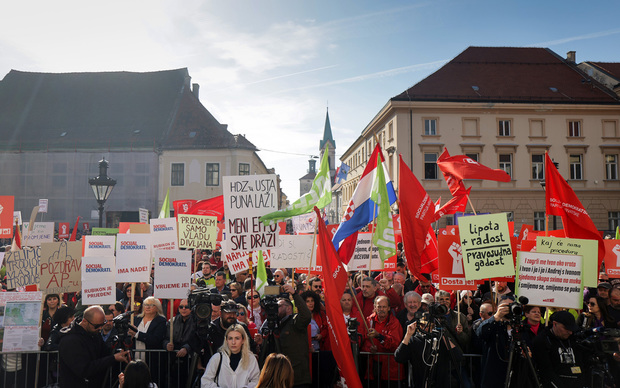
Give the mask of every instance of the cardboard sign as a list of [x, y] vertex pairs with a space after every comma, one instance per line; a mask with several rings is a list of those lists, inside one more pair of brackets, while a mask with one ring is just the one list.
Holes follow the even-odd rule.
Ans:
[[530, 305], [579, 309], [583, 307], [582, 256], [570, 255], [551, 254], [536, 252], [518, 252], [518, 267], [515, 292], [520, 296], [528, 297]]
[[213, 216], [208, 216], [183, 214], [178, 216], [179, 226], [179, 247], [193, 249], [208, 249], [213, 250], [217, 241], [218, 233], [218, 226], [217, 217]]
[[568, 238], [549, 237], [537, 236], [537, 252], [582, 256], [583, 260], [583, 273], [582, 278], [583, 286], [588, 287], [596, 287], [598, 283], [598, 240], [592, 240]]
[[291, 219], [293, 227], [294, 234], [313, 234], [315, 230], [317, 217], [315, 213], [313, 212], [306, 214], [292, 217]]
[[54, 222], [35, 222], [32, 231], [28, 232], [29, 222], [24, 222], [22, 229], [22, 246], [39, 246], [43, 243], [48, 243], [54, 241]]
[[183, 251], [155, 250], [154, 253], [155, 264], [154, 281], [154, 297], [166, 299], [186, 299], [190, 288], [192, 251], [188, 250]]
[[278, 238], [278, 245], [270, 250], [271, 258], [271, 265], [275, 268], [288, 268], [307, 267], [309, 264], [312, 266], [316, 266], [316, 246], [317, 242], [315, 240], [315, 249], [312, 264], [309, 262], [312, 255], [312, 244], [314, 236], [312, 235], [280, 235]]
[[82, 258], [82, 267], [81, 278], [83, 287], [82, 292], [82, 305], [109, 304], [113, 304], [116, 300], [115, 277], [116, 272], [115, 265], [115, 260], [114, 256], [91, 256]]
[[38, 285], [40, 282], [40, 263], [41, 247], [27, 247], [22, 250], [12, 251], [5, 252], [4, 260], [5, 260], [7, 279], [7, 286], [8, 290], [31, 285]]
[[150, 229], [152, 245], [152, 250], [160, 249], [167, 250], [174, 250], [178, 249], [177, 234], [177, 227], [176, 218], [153, 219], [150, 220]]
[[119, 229], [117, 228], [93, 228], [91, 234], [91, 235], [96, 236], [115, 236], [119, 233]]
[[511, 276], [515, 275], [512, 249], [506, 213], [463, 217], [459, 217], [459, 228], [466, 280], [486, 279], [496, 277]]
[[134, 222], [120, 222], [119, 224], [118, 233], [124, 234], [129, 233], [130, 233], [130, 227], [135, 224], [140, 225], [147, 225], [146, 223]]
[[114, 257], [115, 251], [115, 244], [116, 236], [84, 236], [84, 252], [83, 256], [90, 257]]
[[4, 333], [2, 336], [3, 340], [0, 344], [0, 352], [9, 352], [38, 351], [39, 327], [39, 317], [41, 309], [42, 292], [37, 291], [35, 292], [4, 292], [0, 293], [0, 311], [2, 311], [2, 319], [0, 319], [0, 333]]
[[38, 212], [41, 213], [47, 213], [48, 211], [48, 199], [39, 199], [39, 207]]
[[372, 233], [368, 232], [364, 232], [362, 233], [358, 233], [356, 247], [353, 255], [347, 266], [346, 264], [347, 271], [368, 270], [369, 260], [371, 266], [371, 270], [376, 271], [394, 271], [396, 268], [396, 255], [389, 258], [382, 264], [378, 251], [378, 247], [373, 245], [372, 248], [372, 259], [370, 262], [370, 251], [372, 243]]
[[620, 278], [620, 240], [608, 239], [604, 241], [606, 252], [604, 260], [606, 272], [609, 276], [613, 278]]
[[139, 222], [141, 223], [148, 224], [149, 222], [149, 213], [148, 209], [140, 208], [139, 209]]
[[61, 241], [63, 242], [45, 243], [41, 244], [41, 256], [40, 289], [47, 294], [54, 293], [59, 294], [67, 292], [77, 292], [81, 290], [81, 268], [82, 246], [82, 242], [73, 242]]
[[443, 290], [476, 290], [476, 282], [473, 280], [466, 280], [464, 270], [460, 239], [459, 235], [441, 235], [440, 233], [438, 240], [439, 266], [438, 270], [439, 278], [439, 288]]
[[130, 224], [129, 232], [127, 233], [136, 234], [150, 234], [151, 229], [149, 224], [135, 223], [131, 225]]
[[116, 282], [147, 282], [150, 280], [151, 260], [151, 238], [150, 234], [118, 234], [116, 244], [116, 267], [117, 269]]
[[223, 176], [224, 205], [226, 218], [226, 237], [230, 252], [248, 252], [263, 249], [269, 249], [275, 247], [277, 243], [278, 228], [276, 223], [266, 226], [259, 220], [260, 216], [276, 211], [278, 206], [278, 194], [276, 180], [276, 175], [237, 176]]
[[9, 238], [9, 239], [13, 237], [13, 230], [14, 224], [13, 220], [14, 206], [14, 196], [0, 196], [0, 238]]

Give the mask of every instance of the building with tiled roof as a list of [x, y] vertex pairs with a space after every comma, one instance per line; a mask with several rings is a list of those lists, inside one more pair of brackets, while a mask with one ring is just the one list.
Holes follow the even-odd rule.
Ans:
[[222, 194], [222, 175], [265, 174], [269, 171], [256, 153], [256, 147], [242, 135], [234, 135], [228, 131], [227, 125], [219, 123], [199, 101], [199, 84], [192, 84], [187, 68], [142, 73], [128, 72], [69, 73], [62, 74], [25, 72], [12, 70], [0, 82], [0, 163], [0, 195], [15, 195], [15, 208], [29, 214], [40, 198], [49, 198], [49, 213], [43, 217], [47, 221], [71, 221], [80, 216], [82, 221], [92, 221], [98, 207], [87, 179], [98, 174], [98, 161], [104, 157], [109, 161], [108, 175], [118, 181], [106, 205], [108, 225], [137, 217], [138, 208], [146, 208], [156, 215], [169, 187], [171, 199], [205, 199]]
[[[534, 224], [538, 230], [544, 228], [545, 194], [540, 182], [544, 179], [543, 163], [545, 150], [558, 164], [560, 173], [566, 178], [581, 200], [599, 229], [609, 231], [615, 228], [620, 218], [620, 182], [618, 172], [618, 159], [620, 155], [620, 99], [617, 93], [617, 83], [605, 82], [575, 63], [576, 52], [569, 52], [565, 59], [546, 48], [469, 47], [434, 73], [391, 99], [383, 106], [340, 159], [351, 167], [347, 181], [342, 184], [343, 206], [347, 205], [375, 144], [375, 135], [384, 149], [393, 181], [397, 185], [398, 155], [402, 156], [434, 201], [441, 197], [444, 204], [451, 196], [435, 162], [445, 147], [452, 155], [466, 154], [490, 168], [502, 168], [512, 176], [512, 182], [469, 180], [464, 183], [473, 187], [470, 197], [476, 212], [507, 212], [517, 228], [524, 224]], [[619, 75], [617, 65], [586, 62], [605, 68], [610, 76]], [[454, 222], [452, 217], [443, 217], [440, 226]]]

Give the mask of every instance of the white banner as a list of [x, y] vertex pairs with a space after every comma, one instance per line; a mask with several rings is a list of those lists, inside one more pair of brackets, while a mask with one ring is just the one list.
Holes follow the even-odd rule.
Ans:
[[278, 228], [277, 223], [265, 227], [259, 220], [261, 216], [278, 210], [278, 194], [276, 182], [276, 175], [237, 176], [223, 176], [224, 207], [226, 218], [226, 237], [228, 241], [230, 252], [248, 252], [260, 249], [269, 249], [275, 247], [277, 243]]
[[152, 246], [153, 251], [157, 249], [166, 250], [178, 250], [177, 227], [176, 218], [153, 219], [150, 220], [150, 226]]
[[293, 217], [290, 219], [292, 220], [293, 230], [295, 234], [313, 234], [315, 230], [317, 217], [315, 212]]
[[115, 277], [116, 272], [115, 265], [115, 260], [114, 256], [94, 256], [86, 257], [82, 257], [81, 280], [82, 278], [82, 305], [100, 305], [113, 304], [116, 300]]
[[[222, 256], [223, 260], [227, 263], [231, 274], [235, 274], [242, 271], [249, 270], [249, 260], [250, 256], [249, 252], [231, 252], [228, 247], [228, 243], [226, 239], [221, 242], [222, 250]], [[256, 267], [258, 262], [258, 253], [254, 251], [252, 257], [253, 263], [252, 261], [253, 267]], [[268, 251], [263, 251], [263, 258], [266, 265], [269, 261]]]
[[140, 208], [139, 209], [139, 222], [141, 223], [148, 224], [149, 220], [148, 217], [149, 213], [148, 209]]
[[[309, 265], [312, 252], [313, 235], [298, 235], [294, 236], [290, 235], [278, 235], [278, 245], [270, 250], [271, 254], [271, 266], [274, 268], [289, 268], [306, 267]], [[316, 266], [316, 246], [312, 260], [311, 266]]]
[[[358, 233], [356, 247], [352, 258], [346, 266], [348, 272], [349, 271], [368, 270], [368, 267], [370, 259], [370, 252], [372, 240], [372, 233], [367, 232], [365, 233]], [[372, 248], [372, 253], [371, 270], [383, 270], [383, 265], [379, 256], [378, 249], [375, 245]]]
[[47, 213], [48, 211], [48, 199], [39, 199], [39, 208], [38, 212], [41, 213]]
[[3, 313], [0, 322], [0, 332], [4, 332], [2, 345], [0, 343], [0, 351], [5, 352], [10, 352], [33, 351], [40, 350], [37, 344], [39, 337], [39, 317], [41, 309], [41, 302], [43, 297], [41, 291], [34, 292], [0, 292], [0, 309]]
[[151, 238], [150, 234], [118, 234], [116, 246], [116, 265], [117, 271], [116, 282], [146, 282], [150, 281], [151, 257]]
[[167, 250], [154, 250], [155, 265], [154, 280], [154, 297], [166, 299], [186, 299], [190, 287], [192, 251], [188, 250], [181, 251], [177, 250], [173, 251]]
[[84, 256], [91, 257], [91, 256], [106, 257], [114, 256], [115, 252], [115, 244], [116, 236], [110, 236], [88, 235], [84, 237]]
[[39, 246], [43, 243], [48, 243], [54, 241], [54, 222], [35, 222], [34, 226], [32, 231], [28, 232], [29, 222], [24, 222], [22, 228], [22, 246]]

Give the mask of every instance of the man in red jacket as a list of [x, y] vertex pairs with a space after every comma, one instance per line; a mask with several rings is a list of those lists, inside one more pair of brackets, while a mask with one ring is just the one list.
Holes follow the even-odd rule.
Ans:
[[374, 301], [377, 296], [387, 296], [389, 301], [389, 307], [398, 311], [399, 308], [402, 304], [402, 300], [394, 290], [389, 287], [385, 293], [379, 289], [379, 284], [373, 277], [365, 277], [361, 283], [361, 292], [356, 295], [357, 300], [362, 311], [361, 312], [365, 319], [369, 317], [374, 312]]

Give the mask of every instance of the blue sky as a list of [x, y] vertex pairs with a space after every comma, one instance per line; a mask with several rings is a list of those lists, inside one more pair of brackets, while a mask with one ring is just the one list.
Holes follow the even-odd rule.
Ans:
[[309, 155], [317, 155], [328, 104], [337, 156], [345, 151], [388, 100], [426, 77], [469, 46], [548, 47], [563, 57], [570, 50], [577, 51], [577, 62], [586, 60], [619, 62], [620, 32], [617, 21], [620, 2], [536, 1], [479, 1], [457, 0], [415, 1], [233, 1], [110, 1], [105, 2], [75, 1], [21, 1], [3, 5], [0, 21], [0, 79], [11, 70], [51, 72], [123, 71], [150, 71], [188, 67], [193, 82], [201, 84], [200, 100], [221, 123], [228, 124], [232, 133], [244, 134], [261, 150], [259, 154], [268, 167], [275, 167], [283, 182], [283, 188], [291, 200], [299, 196], [299, 178], [306, 173]]

